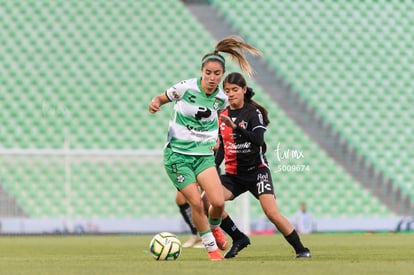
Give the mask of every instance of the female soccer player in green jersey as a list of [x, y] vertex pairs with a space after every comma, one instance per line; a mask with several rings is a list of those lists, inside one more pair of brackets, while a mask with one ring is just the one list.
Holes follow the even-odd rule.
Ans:
[[[161, 106], [169, 102], [174, 102], [174, 110], [169, 125], [167, 142], [164, 151], [164, 166], [169, 177], [176, 187], [185, 197], [192, 209], [192, 219], [208, 252], [211, 261], [222, 260], [223, 256], [218, 250], [226, 250], [228, 241], [220, 229], [221, 217], [224, 210], [224, 197], [220, 179], [216, 170], [213, 150], [218, 137], [218, 112], [224, 110], [228, 104], [227, 97], [220, 88], [219, 85], [225, 72], [225, 59], [219, 52], [227, 53], [238, 62], [244, 72], [251, 74], [252, 70], [244, 55], [245, 50], [255, 55], [259, 53], [257, 49], [246, 43], [240, 37], [230, 36], [218, 42], [213, 53], [206, 54], [202, 59], [201, 66], [201, 77], [182, 81], [168, 89], [163, 93], [153, 98], [149, 105], [149, 112], [154, 113], [159, 111]], [[204, 213], [203, 203], [200, 195], [199, 186], [203, 189], [211, 204], [207, 218]]]

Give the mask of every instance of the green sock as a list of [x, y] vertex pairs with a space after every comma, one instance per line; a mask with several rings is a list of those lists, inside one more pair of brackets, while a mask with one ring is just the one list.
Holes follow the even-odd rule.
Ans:
[[209, 221], [211, 228], [215, 228], [220, 226], [222, 220], [221, 218], [215, 219], [214, 219], [210, 217], [209, 216]]
[[202, 237], [202, 236], [207, 234], [212, 232], [210, 231], [212, 230], [206, 230], [208, 231], [199, 232], [200, 237]]

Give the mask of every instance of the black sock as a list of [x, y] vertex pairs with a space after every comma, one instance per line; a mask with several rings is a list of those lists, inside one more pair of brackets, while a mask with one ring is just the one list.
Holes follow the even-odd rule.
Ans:
[[231, 237], [233, 241], [236, 240], [238, 240], [244, 237], [246, 235], [240, 231], [230, 217], [231, 216], [227, 216], [226, 218], [222, 220], [220, 227]]
[[305, 248], [301, 242], [300, 238], [296, 231], [297, 230], [293, 230], [288, 236], [285, 236], [285, 238], [288, 242], [295, 250], [296, 252], [300, 252], [305, 250]]
[[197, 234], [197, 230], [192, 220], [191, 209], [189, 204], [187, 203], [186, 203], [182, 205], [178, 205], [181, 214], [184, 220], [188, 225], [190, 228], [192, 234], [195, 235]]

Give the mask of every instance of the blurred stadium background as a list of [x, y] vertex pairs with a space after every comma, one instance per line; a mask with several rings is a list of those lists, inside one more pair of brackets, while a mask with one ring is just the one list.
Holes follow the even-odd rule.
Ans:
[[[292, 217], [302, 202], [306, 202], [314, 217], [319, 231], [408, 229], [414, 213], [414, 97], [413, 82], [414, 2], [399, 0], [297, 0], [258, 1], [246, 0], [211, 1], [137, 0], [32, 0], [0, 1], [0, 233], [85, 232], [152, 232], [163, 230], [187, 232], [174, 201], [175, 189], [165, 175], [161, 157], [171, 106], [165, 106], [161, 112], [153, 116], [146, 111], [150, 99], [181, 80], [199, 76], [201, 56], [213, 50], [216, 41], [230, 34], [238, 34], [262, 51], [263, 57], [250, 60], [258, 73], [250, 82], [256, 92], [255, 98], [270, 110], [271, 124], [267, 132], [268, 156], [273, 173], [280, 209], [288, 217]], [[258, 231], [267, 229], [268, 224], [256, 200], [246, 197], [250, 228]], [[232, 202], [227, 205], [229, 212], [242, 216], [240, 202]], [[228, 63], [227, 72], [238, 70], [237, 65]]]

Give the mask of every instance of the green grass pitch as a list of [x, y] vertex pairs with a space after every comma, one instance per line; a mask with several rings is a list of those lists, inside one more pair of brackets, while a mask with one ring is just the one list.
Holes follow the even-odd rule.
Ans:
[[[59, 236], [0, 237], [0, 274], [111, 274], [256, 274], [345, 274], [349, 275], [366, 274], [413, 274], [414, 266], [414, 234], [400, 234], [386, 233], [366, 234], [362, 233], [354, 234], [341, 234], [319, 234], [303, 235], [302, 240], [312, 251], [313, 257], [309, 259], [294, 259], [294, 252], [280, 234], [251, 237], [252, 244], [233, 259], [217, 262], [210, 262], [204, 249], [186, 248], [176, 261], [155, 261], [148, 251], [148, 245], [152, 237], [148, 235], [106, 236]], [[179, 235], [180, 240], [185, 241], [188, 236], [184, 235]]]

